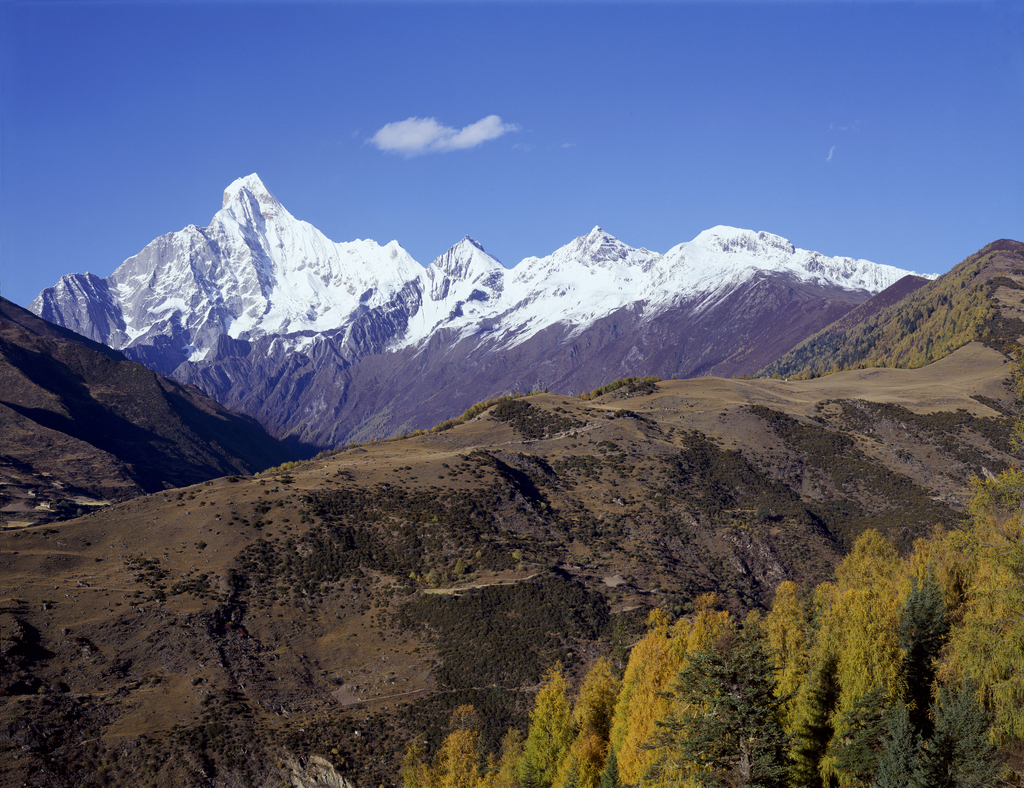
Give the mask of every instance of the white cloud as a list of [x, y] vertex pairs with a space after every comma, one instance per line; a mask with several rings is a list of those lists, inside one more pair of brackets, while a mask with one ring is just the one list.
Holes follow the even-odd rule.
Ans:
[[408, 157], [431, 152], [445, 152], [471, 148], [519, 129], [517, 125], [503, 123], [498, 115], [490, 115], [461, 129], [443, 126], [434, 118], [423, 118], [411, 117], [406, 120], [387, 124], [379, 130], [368, 140], [382, 151], [399, 153]]
[[825, 161], [827, 162], [831, 162], [833, 158], [833, 156], [836, 146], [832, 146], [829, 151], [827, 157]]

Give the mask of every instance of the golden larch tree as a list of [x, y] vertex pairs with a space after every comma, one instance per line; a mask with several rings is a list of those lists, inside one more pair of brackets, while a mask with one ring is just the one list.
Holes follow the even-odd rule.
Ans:
[[559, 664], [545, 674], [545, 683], [537, 695], [534, 707], [530, 714], [530, 724], [519, 769], [520, 784], [525, 788], [550, 788], [573, 739], [571, 712], [566, 690], [566, 682]]

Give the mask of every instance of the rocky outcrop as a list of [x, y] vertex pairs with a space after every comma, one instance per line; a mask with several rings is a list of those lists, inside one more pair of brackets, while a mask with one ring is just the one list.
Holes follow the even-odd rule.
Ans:
[[[289, 785], [295, 788], [356, 788], [355, 784], [348, 780], [336, 771], [331, 763], [322, 757], [313, 755], [306, 758], [290, 757], [283, 759], [283, 771]], [[280, 782], [270, 781], [265, 784], [266, 788], [279, 786]]]

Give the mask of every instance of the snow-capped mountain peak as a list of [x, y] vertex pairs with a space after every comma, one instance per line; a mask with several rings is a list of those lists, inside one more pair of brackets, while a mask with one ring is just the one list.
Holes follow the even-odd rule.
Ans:
[[639, 338], [656, 319], [691, 325], [754, 284], [767, 281], [778, 290], [797, 280], [819, 288], [826, 300], [849, 297], [856, 303], [893, 283], [909, 272], [850, 258], [833, 258], [802, 250], [777, 235], [722, 226], [712, 228], [662, 254], [630, 246], [598, 226], [544, 257], [529, 257], [508, 270], [467, 235], [424, 268], [395, 241], [380, 246], [371, 239], [337, 243], [286, 211], [255, 173], [234, 181], [224, 192], [222, 206], [206, 228], [193, 225], [157, 238], [106, 278], [71, 274], [39, 295], [30, 308], [34, 313], [123, 351], [159, 371], [188, 381], [201, 378], [212, 394], [236, 405], [251, 395], [232, 376], [232, 353], [255, 354], [245, 364], [259, 369], [287, 358], [302, 368], [302, 358], [322, 360], [329, 346], [343, 369], [370, 355], [381, 360], [390, 353], [423, 354], [422, 364], [437, 354], [477, 359], [516, 352], [530, 342], [573, 342], [602, 325], [616, 337], [624, 325]]
[[560, 256], [571, 257], [588, 266], [596, 266], [604, 268], [611, 268], [617, 266], [643, 266], [652, 255], [646, 250], [632, 248], [604, 230], [600, 226], [596, 226], [585, 236], [581, 236], [555, 253], [552, 257]]
[[465, 325], [478, 317], [485, 304], [494, 305], [499, 301], [504, 288], [506, 270], [500, 262], [486, 253], [482, 245], [468, 235], [434, 260], [424, 271], [426, 297], [419, 312], [412, 318], [407, 336], [397, 339], [401, 345], [415, 344], [442, 325], [451, 326], [453, 321]]
[[478, 241], [467, 234], [452, 248], [455, 249], [464, 249], [468, 247], [471, 247], [483, 252], [485, 251], [484, 247]]
[[472, 278], [483, 275], [487, 275], [496, 270], [505, 270], [500, 262], [485, 252], [483, 245], [467, 235], [443, 254], [436, 258], [428, 267], [428, 273], [434, 276], [436, 272], [455, 278], [461, 279]]
[[256, 173], [234, 180], [225, 190], [223, 195], [222, 208], [228, 208], [230, 204], [237, 202], [247, 197], [254, 199], [261, 205], [280, 207], [280, 203], [271, 193]]
[[774, 257], [793, 254], [796, 250], [793, 244], [783, 237], [763, 231], [757, 232], [723, 225], [719, 225], [702, 232], [691, 241], [691, 245], [713, 251], [733, 254], [745, 253], [767, 257]]
[[879, 292], [911, 272], [893, 267], [845, 257], [829, 257], [819, 253], [798, 248], [786, 238], [763, 231], [758, 232], [726, 226], [716, 226], [700, 233], [691, 241], [672, 248], [664, 256], [658, 267], [674, 272], [669, 276], [679, 281], [681, 290], [694, 292], [709, 291], [716, 281], [720, 287], [727, 282], [739, 282], [761, 273], [786, 275], [802, 281], [873, 293]]
[[251, 231], [265, 233], [269, 230], [272, 234], [283, 226], [295, 223], [295, 219], [270, 192], [254, 172], [248, 176], [235, 180], [224, 192], [221, 210], [215, 216], [213, 222], [223, 225], [236, 224]]

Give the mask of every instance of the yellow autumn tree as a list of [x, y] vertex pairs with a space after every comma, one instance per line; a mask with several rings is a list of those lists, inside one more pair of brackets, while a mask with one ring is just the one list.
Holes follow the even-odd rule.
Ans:
[[667, 702], [657, 694], [669, 682], [681, 663], [684, 651], [673, 640], [674, 628], [667, 613], [656, 608], [647, 616], [647, 634], [632, 647], [624, 672], [620, 693], [614, 710], [611, 735], [611, 746], [616, 752], [620, 778], [625, 783], [636, 784], [646, 771], [647, 754], [640, 749], [653, 729], [654, 721], [661, 715], [663, 705], [667, 711]]
[[973, 682], [982, 701], [995, 716], [993, 737], [1002, 746], [1024, 739], [1024, 637], [1024, 526], [1021, 521], [1024, 498], [1024, 471], [1014, 468], [986, 480], [975, 480], [970, 508], [971, 524], [969, 534], [974, 563], [961, 619], [951, 632], [951, 658], [942, 673]]
[[728, 612], [714, 610], [718, 598], [713, 594], [705, 594], [696, 599], [694, 615], [689, 619], [683, 618], [672, 624], [667, 614], [660, 610], [652, 611], [648, 619], [649, 633], [631, 650], [613, 719], [610, 745], [615, 749], [620, 777], [623, 783], [637, 784], [645, 778], [656, 758], [663, 756], [647, 746], [655, 729], [655, 721], [686, 711], [674, 707], [671, 699], [665, 695], [678, 671], [684, 667], [687, 653], [702, 650], [717, 636], [729, 618]]
[[408, 744], [404, 753], [400, 775], [401, 788], [433, 788], [431, 768], [425, 763], [426, 749], [420, 738], [416, 738]]
[[578, 693], [573, 710], [573, 724], [576, 735], [554, 781], [553, 788], [562, 788], [573, 784], [579, 788], [596, 788], [602, 773], [607, 753], [612, 717], [619, 690], [619, 683], [612, 672], [608, 659], [601, 658], [589, 670]]
[[479, 743], [479, 732], [461, 727], [447, 736], [435, 757], [432, 788], [476, 788], [480, 779], [478, 747]]
[[791, 708], [788, 732], [794, 737], [790, 747], [793, 783], [797, 785], [821, 785], [821, 769], [826, 750], [833, 734], [833, 718], [838, 701], [837, 665], [843, 626], [835, 611], [839, 594], [835, 584], [824, 582], [815, 587], [811, 615], [813, 635], [807, 649], [807, 669]]
[[610, 733], [612, 717], [619, 690], [619, 680], [614, 676], [609, 660], [603, 657], [598, 659], [588, 672], [581, 687], [574, 705], [573, 717], [577, 730], [582, 733], [593, 733], [602, 739], [607, 740]]
[[960, 621], [975, 566], [974, 551], [969, 534], [959, 529], [946, 532], [941, 526], [937, 526], [929, 536], [915, 540], [913, 551], [909, 557], [900, 583], [899, 594], [901, 602], [909, 595], [913, 580], [920, 588], [930, 574], [939, 584], [942, 590], [947, 618], [951, 625]]
[[777, 697], [790, 696], [781, 709], [784, 728], [789, 733], [793, 730], [796, 694], [804, 680], [808, 669], [809, 623], [803, 604], [799, 597], [799, 586], [791, 581], [783, 581], [776, 589], [773, 605], [764, 622], [764, 628], [768, 650], [774, 661]]
[[886, 686], [892, 693], [896, 693], [901, 657], [898, 636], [898, 586], [902, 571], [902, 561], [893, 545], [876, 531], [868, 530], [858, 538], [850, 554], [840, 563], [836, 573], [839, 596], [832, 610], [841, 622], [838, 656], [839, 706], [842, 711], [850, 710], [860, 697], [879, 686]]
[[[898, 590], [903, 568], [902, 560], [892, 544], [874, 530], [867, 530], [859, 537], [836, 571], [836, 594], [828, 610], [824, 611], [826, 634], [832, 642], [830, 650], [834, 657], [834, 690], [837, 694], [830, 724], [833, 739], [846, 735], [847, 716], [865, 695], [881, 688], [889, 698], [903, 697], [901, 670], [902, 653], [899, 647], [898, 624]], [[818, 763], [823, 778], [844, 778], [838, 771], [834, 754], [824, 754]]]
[[721, 634], [723, 629], [730, 621], [730, 614], [723, 610], [716, 610], [719, 600], [716, 594], [710, 593], [699, 596], [695, 603], [692, 625], [685, 634], [686, 653], [693, 653], [704, 650]]
[[573, 739], [571, 711], [566, 691], [566, 682], [559, 663], [544, 676], [545, 683], [537, 695], [534, 707], [530, 714], [530, 724], [519, 769], [520, 784], [527, 788], [550, 788]]
[[[687, 693], [679, 694], [679, 686], [695, 654], [708, 655], [725, 630], [736, 631], [736, 624], [727, 612], [713, 609], [718, 600], [715, 595], [704, 595], [697, 600], [696, 612], [688, 629], [679, 635], [686, 648], [682, 665], [672, 678], [668, 686], [661, 690], [662, 696], [667, 702], [667, 712], [659, 716], [644, 746], [648, 759], [643, 784], [652, 788], [698, 788], [708, 777], [707, 768], [698, 763], [689, 747], [689, 736], [694, 724], [708, 713], [710, 699]], [[748, 620], [752, 631], [759, 629], [762, 624], [755, 613]]]
[[519, 776], [518, 772], [520, 762], [523, 756], [524, 744], [522, 732], [516, 728], [510, 728], [503, 737], [501, 754], [491, 778], [489, 788], [520, 788]]
[[648, 632], [632, 649], [625, 669], [620, 692], [613, 716], [611, 743], [616, 752], [620, 777], [623, 783], [636, 784], [644, 777], [651, 760], [651, 754], [642, 748], [653, 730], [655, 720], [665, 716], [669, 709], [669, 701], [658, 694], [666, 688], [681, 665], [685, 654], [685, 641], [681, 642], [680, 631], [688, 633], [689, 624], [684, 619], [671, 625], [668, 613], [655, 609], [648, 617]]
[[435, 755], [432, 773], [431, 788], [476, 788], [481, 778], [480, 772], [479, 737], [479, 720], [471, 704], [457, 707], [452, 715], [450, 726], [453, 730], [445, 739]]

